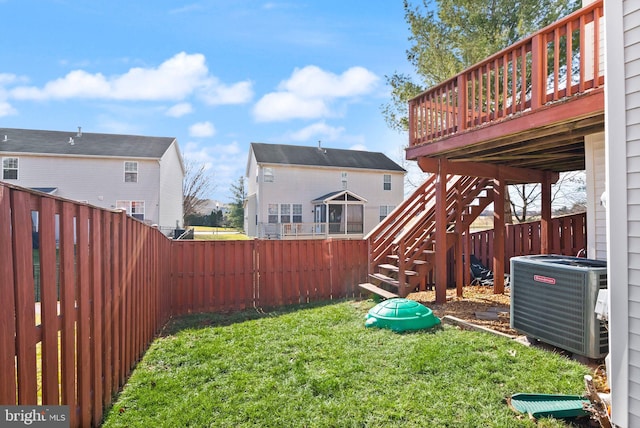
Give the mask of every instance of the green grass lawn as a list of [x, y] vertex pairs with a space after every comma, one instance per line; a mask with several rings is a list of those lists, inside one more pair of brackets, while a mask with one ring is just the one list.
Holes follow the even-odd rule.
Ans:
[[364, 328], [364, 314], [375, 304], [371, 301], [343, 301], [337, 303], [301, 308], [288, 308], [266, 313], [251, 311], [228, 315], [195, 315], [176, 320], [167, 326], [163, 335], [154, 342], [105, 418], [104, 427], [142, 427], [155, 426], [178, 427], [240, 427], [244, 426], [279, 427], [563, 427], [566, 422], [546, 419], [536, 423], [514, 413], [504, 402], [505, 397], [518, 392], [583, 394], [583, 375], [589, 373], [587, 368], [564, 357], [486, 333], [463, 331], [449, 325], [427, 332], [397, 334], [387, 330]]
[[247, 240], [252, 239], [243, 233], [231, 228], [216, 227], [202, 226], [193, 226], [194, 232], [201, 232], [194, 235], [194, 240]]

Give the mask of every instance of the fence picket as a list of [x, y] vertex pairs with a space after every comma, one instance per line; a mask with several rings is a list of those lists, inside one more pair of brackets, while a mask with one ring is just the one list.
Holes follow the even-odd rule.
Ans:
[[[11, 224], [13, 233], [13, 250], [15, 255], [13, 258], [15, 281], [16, 329], [16, 345], [18, 388], [18, 404], [37, 404], [37, 378], [32, 374], [36, 372], [36, 347], [35, 310], [34, 304], [35, 300], [33, 268], [31, 225], [30, 194], [13, 192], [11, 196], [12, 214]], [[29, 219], [27, 222], [22, 219]]]
[[55, 200], [40, 198], [38, 247], [40, 268], [39, 284], [40, 288], [40, 303], [42, 334], [41, 352], [42, 358], [42, 403], [59, 403], [58, 352], [58, 303], [56, 261], [55, 223]]
[[3, 310], [0, 310], [0, 365], [3, 371], [3, 376], [0, 376], [0, 403], [14, 406], [17, 402], [16, 368], [15, 366], [16, 344], [15, 336], [16, 332], [15, 283], [13, 264], [14, 257], [12, 243], [10, 188], [0, 186], [0, 279], [0, 294], [3, 298]]

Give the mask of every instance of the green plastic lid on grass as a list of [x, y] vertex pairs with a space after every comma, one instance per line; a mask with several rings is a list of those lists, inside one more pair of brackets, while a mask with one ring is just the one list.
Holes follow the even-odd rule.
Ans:
[[387, 328], [397, 332], [426, 329], [430, 329], [440, 324], [440, 319], [433, 314], [432, 310], [416, 301], [404, 298], [394, 298], [383, 301], [369, 310], [365, 318], [365, 327], [370, 327]]

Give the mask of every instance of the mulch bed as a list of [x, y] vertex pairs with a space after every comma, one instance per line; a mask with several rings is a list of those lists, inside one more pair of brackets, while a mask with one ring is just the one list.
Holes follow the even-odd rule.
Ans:
[[[463, 297], [457, 297], [455, 289], [447, 289], [447, 302], [442, 304], [435, 303], [435, 290], [411, 293], [408, 297], [421, 303], [428, 307], [440, 318], [448, 315], [507, 334], [515, 336], [520, 334], [509, 327], [509, 317], [510, 297], [508, 289], [502, 294], [493, 294], [493, 287], [483, 286], [465, 286], [463, 290]], [[491, 312], [496, 313], [498, 320], [484, 319], [483, 315]]]

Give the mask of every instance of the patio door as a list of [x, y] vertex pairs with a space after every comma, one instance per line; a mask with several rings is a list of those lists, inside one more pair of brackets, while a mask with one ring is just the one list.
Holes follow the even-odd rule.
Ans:
[[315, 233], [319, 234], [323, 233], [323, 226], [326, 221], [326, 205], [315, 205], [314, 210], [314, 223]]

